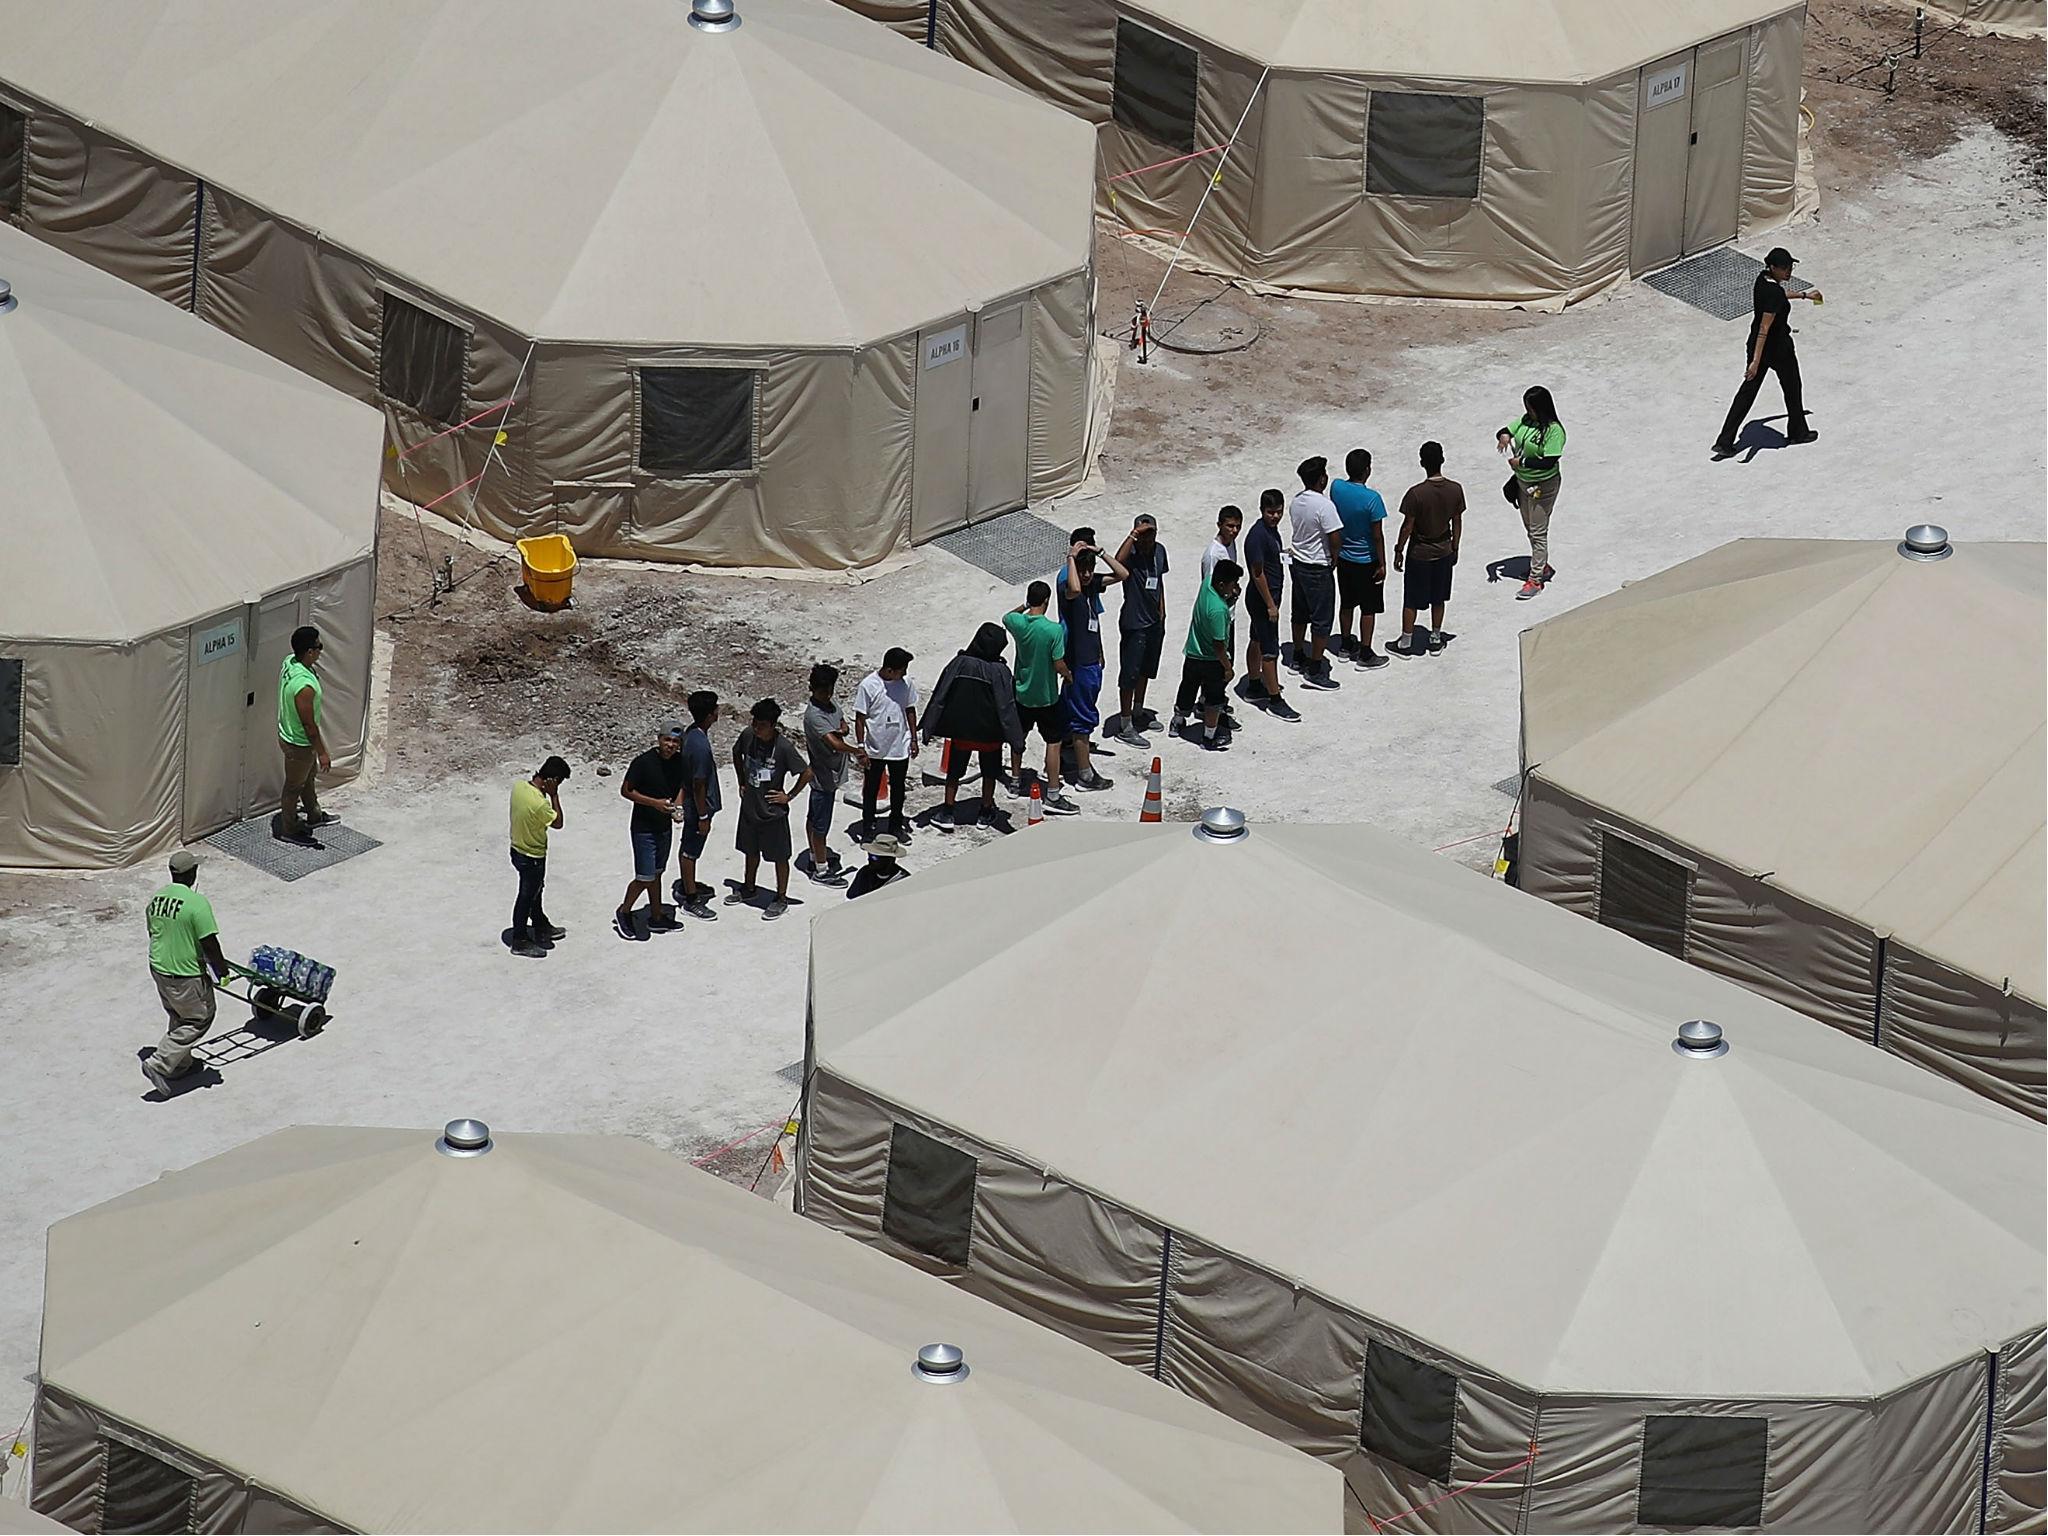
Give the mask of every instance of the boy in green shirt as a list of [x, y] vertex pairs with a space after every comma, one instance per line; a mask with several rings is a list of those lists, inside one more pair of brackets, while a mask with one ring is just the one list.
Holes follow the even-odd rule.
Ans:
[[195, 889], [198, 860], [190, 851], [180, 850], [169, 858], [171, 881], [152, 895], [145, 910], [150, 969], [169, 1022], [161, 1041], [141, 1062], [143, 1074], [160, 1097], [170, 1097], [172, 1082], [197, 1070], [191, 1049], [204, 1037], [216, 1015], [211, 975], [225, 977], [229, 968], [219, 945], [217, 923], [209, 900]]
[[1197, 593], [1184, 649], [1183, 671], [1170, 728], [1175, 735], [1185, 735], [1189, 715], [1199, 696], [1204, 726], [1200, 744], [1208, 751], [1227, 751], [1230, 737], [1219, 729], [1227, 688], [1233, 673], [1232, 608], [1241, 591], [1243, 571], [1234, 561], [1219, 560]]
[[559, 756], [549, 756], [532, 777], [513, 786], [510, 803], [511, 861], [518, 875], [519, 887], [513, 910], [510, 945], [513, 954], [527, 958], [543, 958], [554, 942], [566, 936], [566, 931], [550, 923], [542, 908], [549, 832], [563, 826], [564, 818], [559, 799], [559, 787], [570, 775], [569, 765]]
[[[1015, 683], [1018, 715], [1025, 734], [1036, 728], [1045, 744], [1045, 787], [1041, 804], [1047, 815], [1077, 815], [1079, 807], [1061, 794], [1061, 749], [1068, 734], [1059, 702], [1062, 685], [1070, 675], [1062, 626], [1046, 614], [1053, 593], [1049, 582], [1033, 581], [1027, 589], [1026, 601], [1004, 617], [1003, 623], [1016, 648]], [[1022, 747], [1012, 751], [1012, 777], [1019, 795], [1029, 795], [1023, 767]]]
[[[292, 654], [281, 667], [278, 704], [278, 734], [285, 767], [280, 816], [273, 833], [279, 838], [319, 848], [312, 830], [338, 819], [320, 809], [314, 771], [331, 771], [331, 758], [320, 728], [323, 685], [314, 670], [323, 648], [320, 632], [313, 626], [301, 626], [291, 635]], [[303, 822], [298, 813], [301, 802], [305, 813]]]

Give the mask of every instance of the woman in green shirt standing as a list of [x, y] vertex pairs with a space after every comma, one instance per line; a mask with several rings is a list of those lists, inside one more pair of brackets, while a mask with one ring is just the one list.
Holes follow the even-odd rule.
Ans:
[[1531, 546], [1530, 574], [1517, 594], [1517, 600], [1527, 600], [1539, 595], [1555, 571], [1548, 562], [1548, 527], [1561, 485], [1561, 461], [1567, 437], [1547, 387], [1529, 387], [1524, 396], [1525, 414], [1517, 421], [1500, 429], [1496, 436], [1513, 472], [1516, 500]]

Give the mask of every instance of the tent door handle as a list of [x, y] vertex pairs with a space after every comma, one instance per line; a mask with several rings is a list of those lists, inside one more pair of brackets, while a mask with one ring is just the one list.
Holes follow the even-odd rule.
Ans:
[[255, 700], [255, 693], [252, 691], [247, 694], [245, 702], [245, 707], [253, 707]]
[[1697, 132], [1691, 132], [1689, 140], [1689, 145], [1696, 146], [1698, 141], [1698, 136]]
[[981, 403], [980, 398], [977, 396], [972, 398], [972, 404], [971, 409], [975, 411], [979, 410]]

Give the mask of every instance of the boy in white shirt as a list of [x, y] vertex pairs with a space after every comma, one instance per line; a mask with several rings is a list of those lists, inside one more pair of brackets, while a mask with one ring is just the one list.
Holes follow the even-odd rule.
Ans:
[[1217, 534], [1205, 551], [1201, 564], [1202, 579], [1206, 584], [1218, 562], [1224, 560], [1239, 563], [1238, 542], [1244, 519], [1241, 509], [1233, 505], [1226, 505], [1219, 510]]
[[885, 772], [888, 778], [890, 801], [889, 832], [901, 839], [910, 835], [904, 809], [908, 760], [917, 753], [917, 686], [906, 674], [913, 654], [898, 646], [886, 651], [881, 667], [865, 678], [854, 695], [855, 741], [865, 749], [862, 838], [874, 837], [877, 797]]

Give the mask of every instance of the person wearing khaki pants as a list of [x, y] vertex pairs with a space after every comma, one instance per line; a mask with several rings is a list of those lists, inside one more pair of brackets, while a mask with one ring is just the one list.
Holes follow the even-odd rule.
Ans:
[[169, 858], [170, 882], [153, 894], [145, 910], [151, 974], [167, 1018], [167, 1029], [156, 1047], [142, 1058], [142, 1072], [160, 1098], [171, 1096], [173, 1083], [195, 1071], [193, 1049], [211, 1027], [216, 1013], [212, 976], [225, 976], [229, 969], [219, 944], [217, 923], [209, 900], [195, 889], [198, 861], [190, 851], [180, 850]]
[[292, 654], [281, 668], [278, 711], [278, 733], [285, 768], [279, 818], [273, 834], [280, 839], [320, 848], [313, 831], [338, 819], [319, 806], [315, 774], [331, 769], [331, 759], [321, 731], [322, 685], [315, 669], [323, 647], [319, 631], [314, 626], [300, 626], [292, 635]]
[[1538, 385], [1524, 392], [1525, 415], [1497, 431], [1497, 442], [1512, 471], [1511, 484], [1531, 548], [1530, 570], [1516, 597], [1523, 601], [1539, 596], [1556, 573], [1549, 562], [1549, 526], [1562, 483], [1561, 462], [1567, 438], [1549, 390]]

